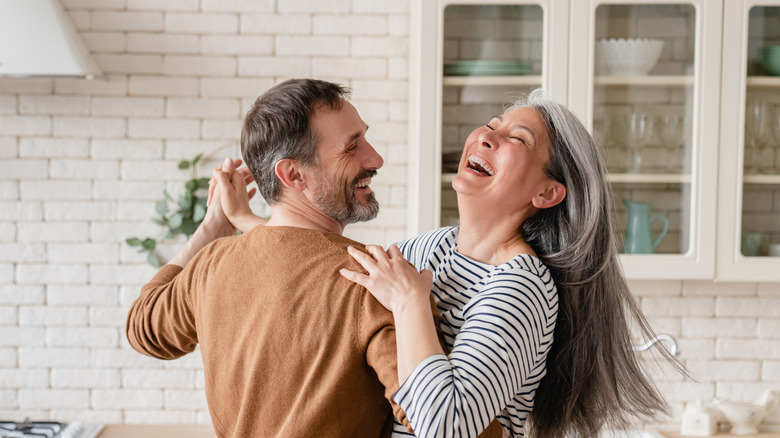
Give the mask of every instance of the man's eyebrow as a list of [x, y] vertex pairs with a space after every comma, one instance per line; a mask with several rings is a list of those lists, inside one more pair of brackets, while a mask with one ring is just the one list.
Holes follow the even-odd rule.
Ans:
[[367, 123], [365, 126], [365, 130], [362, 132], [357, 132], [351, 135], [345, 142], [345, 144], [349, 144], [353, 142], [363, 135], [364, 135], [367, 130], [369, 129], [369, 125]]

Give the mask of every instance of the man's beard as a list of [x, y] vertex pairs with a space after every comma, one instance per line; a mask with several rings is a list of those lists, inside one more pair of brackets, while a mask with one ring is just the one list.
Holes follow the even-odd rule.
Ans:
[[379, 205], [373, 192], [367, 196], [366, 205], [358, 202], [355, 192], [355, 187], [358, 181], [375, 176], [377, 172], [373, 170], [364, 171], [348, 184], [341, 184], [317, 168], [316, 173], [318, 187], [313, 196], [313, 203], [318, 207], [328, 216], [344, 225], [359, 222], [369, 221], [377, 216], [379, 209]]

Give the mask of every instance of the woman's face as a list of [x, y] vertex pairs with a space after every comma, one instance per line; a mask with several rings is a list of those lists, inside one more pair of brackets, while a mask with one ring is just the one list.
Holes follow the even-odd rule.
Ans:
[[539, 111], [530, 107], [515, 109], [505, 114], [493, 117], [488, 123], [474, 130], [467, 138], [457, 174], [452, 184], [458, 195], [477, 195], [482, 199], [496, 202], [496, 205], [521, 207], [530, 205], [535, 195], [545, 191], [551, 180], [544, 172], [544, 165], [548, 163], [551, 144], [550, 138]]

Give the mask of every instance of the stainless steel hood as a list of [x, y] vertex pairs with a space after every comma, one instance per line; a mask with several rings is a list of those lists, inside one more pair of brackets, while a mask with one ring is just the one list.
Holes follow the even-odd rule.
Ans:
[[90, 55], [70, 19], [64, 11], [58, 0], [0, 0], [0, 76], [13, 77], [70, 77], [91, 78], [101, 75], [101, 71]]

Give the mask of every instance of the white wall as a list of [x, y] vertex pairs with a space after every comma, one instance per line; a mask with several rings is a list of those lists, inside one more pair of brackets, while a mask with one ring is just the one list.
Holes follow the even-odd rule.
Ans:
[[[373, 184], [382, 205], [380, 217], [371, 223], [352, 226], [346, 234], [361, 241], [386, 244], [406, 237], [406, 204], [407, 123], [408, 2], [380, 0], [64, 0], [64, 4], [108, 78], [104, 80], [0, 79], [0, 418], [55, 418], [117, 423], [208, 423], [199, 354], [168, 363], [147, 358], [129, 349], [123, 333], [127, 308], [154, 271], [124, 241], [126, 237], [153, 235], [160, 231], [149, 219], [164, 187], [175, 193], [187, 175], [175, 168], [178, 161], [238, 140], [241, 117], [258, 94], [285, 78], [307, 76], [336, 80], [354, 88], [353, 101], [370, 126], [368, 138], [385, 158], [385, 166]], [[780, 388], [780, 285], [667, 281], [632, 283], [643, 307], [660, 330], [678, 337], [682, 358], [699, 381], [683, 381], [673, 375], [658, 377], [679, 415], [683, 401], [719, 396], [749, 400], [771, 385]], [[218, 153], [205, 167], [204, 177], [219, 158], [238, 153], [234, 145]], [[162, 248], [168, 256], [179, 246], [179, 241]], [[252, 205], [259, 214], [266, 210], [258, 200]], [[780, 412], [770, 418], [780, 426]]]
[[[353, 101], [370, 127], [367, 137], [386, 161], [373, 186], [383, 207], [378, 220], [349, 228], [347, 235], [363, 241], [385, 244], [405, 237], [407, 134], [406, 130], [408, 2], [373, 0], [182, 0], [161, 2], [146, 0], [67, 0], [62, 1], [107, 78], [95, 81], [64, 79], [0, 79], [0, 418], [73, 418], [112, 423], [208, 423], [199, 354], [171, 362], [150, 360], [129, 349], [123, 330], [127, 309], [154, 270], [124, 241], [127, 237], [157, 235], [160, 229], [149, 220], [164, 188], [176, 194], [188, 174], [177, 169], [177, 161], [233, 143], [204, 165], [203, 177], [225, 155], [237, 156], [241, 119], [257, 96], [282, 79], [307, 76], [337, 81], [353, 88]], [[179, 242], [164, 246], [163, 253], [171, 256]], [[266, 212], [260, 200], [252, 202], [257, 213]]]

